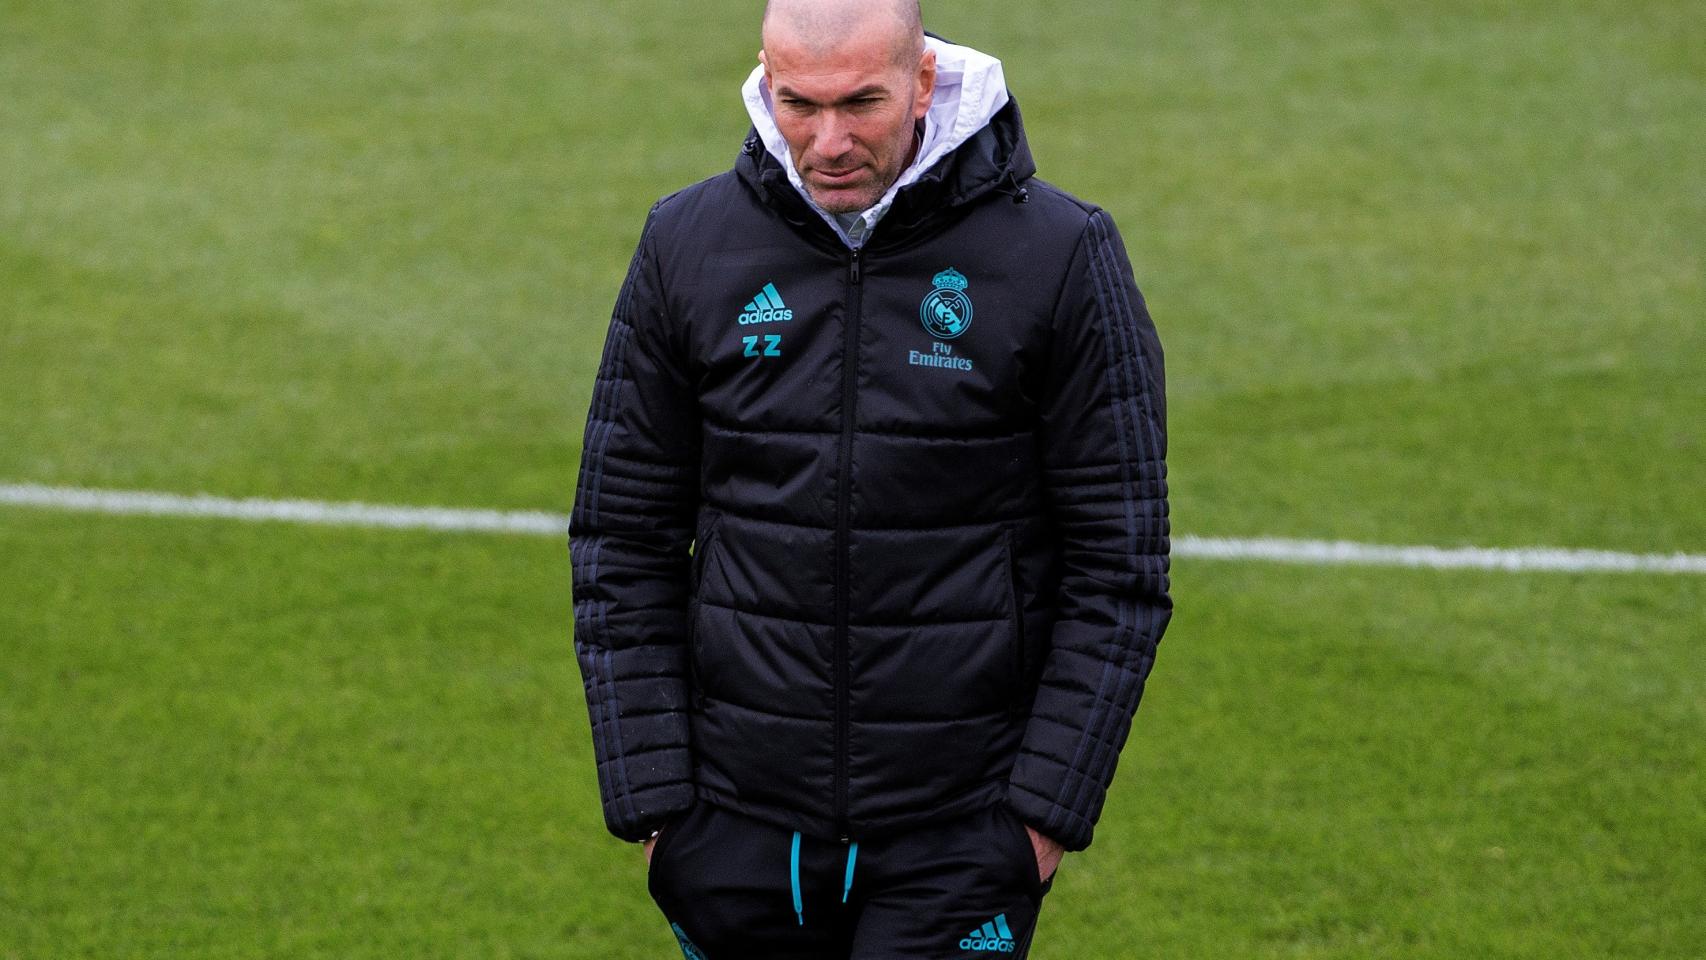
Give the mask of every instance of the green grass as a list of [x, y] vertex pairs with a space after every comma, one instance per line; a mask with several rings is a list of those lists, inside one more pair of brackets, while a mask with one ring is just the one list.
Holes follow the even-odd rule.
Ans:
[[[932, 29], [1003, 56], [1045, 177], [1108, 207], [1120, 225], [1167, 348], [1176, 529], [1194, 534], [1328, 536], [1390, 542], [1706, 551], [1706, 390], [1706, 120], [1706, 63], [1696, 2], [1164, 4], [1123, 0], [984, 5], [927, 3]], [[678, 4], [441, 0], [274, 3], [0, 0], [0, 481], [565, 511], [610, 302], [650, 201], [729, 165], [745, 127], [736, 91], [756, 48], [756, 13]], [[0, 957], [668, 957], [676, 948], [647, 899], [637, 854], [603, 834], [570, 635], [567, 555], [560, 542], [75, 516], [1, 509], [0, 545]], [[1697, 653], [1706, 587], [1698, 578], [1358, 571], [1179, 561], [1178, 611], [1093, 849], [1066, 861], [1035, 956], [1706, 958], [1706, 691]]]

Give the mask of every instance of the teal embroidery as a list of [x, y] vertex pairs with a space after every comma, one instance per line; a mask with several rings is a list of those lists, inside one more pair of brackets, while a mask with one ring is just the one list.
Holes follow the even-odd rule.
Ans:
[[926, 331], [939, 340], [951, 340], [963, 334], [973, 319], [973, 303], [965, 292], [970, 283], [966, 277], [951, 267], [933, 277], [934, 289], [923, 299], [920, 311], [921, 320]]
[[975, 952], [1013, 953], [1016, 948], [1015, 938], [1003, 913], [984, 923], [981, 928], [973, 930], [959, 942], [960, 949]]
[[685, 960], [709, 960], [706, 956], [687, 936], [678, 923], [672, 923], [671, 928], [676, 937], [683, 952]]
[[766, 283], [762, 290], [743, 308], [738, 318], [738, 323], [742, 325], [792, 321], [794, 312], [785, 306], [780, 293], [772, 283]]

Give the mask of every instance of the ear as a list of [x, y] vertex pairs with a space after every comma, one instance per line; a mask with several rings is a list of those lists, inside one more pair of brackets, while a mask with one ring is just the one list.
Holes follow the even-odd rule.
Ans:
[[922, 119], [928, 112], [932, 104], [937, 75], [936, 51], [927, 49], [921, 57], [917, 79], [917, 95], [914, 102], [913, 115], [914, 121]]

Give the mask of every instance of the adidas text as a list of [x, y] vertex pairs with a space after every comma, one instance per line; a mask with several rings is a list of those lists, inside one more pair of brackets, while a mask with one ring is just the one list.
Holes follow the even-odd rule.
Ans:
[[785, 322], [793, 319], [793, 311], [789, 309], [764, 309], [744, 312], [739, 315], [739, 324], [746, 325], [776, 322]]

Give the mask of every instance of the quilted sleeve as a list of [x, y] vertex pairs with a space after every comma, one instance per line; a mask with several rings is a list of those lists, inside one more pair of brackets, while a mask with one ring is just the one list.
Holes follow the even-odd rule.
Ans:
[[1074, 851], [1088, 846], [1161, 638], [1171, 614], [1163, 358], [1157, 334], [1133, 278], [1124, 245], [1110, 218], [1099, 210], [1090, 216], [1057, 304], [1041, 426], [1045, 504], [1060, 540], [1062, 571], [1056, 603], [1059, 614], [1023, 743], [1010, 777], [1007, 802], [1027, 823]]
[[697, 511], [699, 426], [696, 400], [666, 326], [653, 229], [657, 207], [652, 208], [613, 311], [592, 396], [569, 531], [574, 609], [574, 642], [588, 706], [603, 813], [610, 832], [623, 840], [637, 841], [693, 803], [686, 681], [688, 552]]

